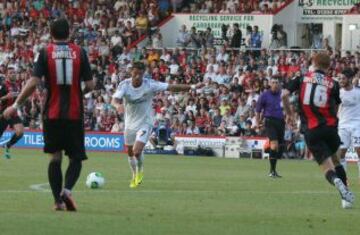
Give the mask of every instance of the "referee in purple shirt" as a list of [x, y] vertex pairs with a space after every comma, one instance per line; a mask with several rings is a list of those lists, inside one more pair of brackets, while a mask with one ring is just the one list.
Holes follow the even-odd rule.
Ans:
[[261, 94], [258, 100], [256, 108], [256, 119], [258, 127], [262, 123], [264, 118], [265, 132], [270, 141], [270, 151], [269, 156], [270, 168], [270, 172], [269, 176], [273, 178], [282, 177], [276, 172], [277, 159], [280, 159], [282, 155], [282, 149], [284, 142], [285, 123], [281, 99], [281, 93], [280, 82], [278, 78], [272, 78], [270, 81], [270, 89]]

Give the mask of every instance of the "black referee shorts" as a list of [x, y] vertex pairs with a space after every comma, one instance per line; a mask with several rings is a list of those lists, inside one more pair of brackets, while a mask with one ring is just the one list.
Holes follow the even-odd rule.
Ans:
[[65, 155], [72, 159], [83, 160], [87, 159], [85, 148], [84, 137], [85, 139], [83, 121], [61, 120], [44, 120], [43, 123], [44, 149], [44, 153], [53, 153], [65, 150]]
[[271, 118], [265, 118], [265, 132], [270, 141], [278, 141], [280, 145], [284, 143], [285, 126], [285, 122], [283, 119]]
[[319, 165], [325, 160], [331, 156], [336, 153], [341, 143], [340, 137], [339, 137], [337, 128], [328, 126], [321, 126], [314, 129], [305, 131], [305, 141], [309, 149], [312, 153], [315, 159]]

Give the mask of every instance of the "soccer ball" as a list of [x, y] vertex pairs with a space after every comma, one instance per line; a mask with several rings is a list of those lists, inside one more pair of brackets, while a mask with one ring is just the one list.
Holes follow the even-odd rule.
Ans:
[[105, 180], [103, 176], [100, 172], [91, 172], [87, 177], [86, 182], [86, 186], [92, 189], [100, 188], [105, 184]]

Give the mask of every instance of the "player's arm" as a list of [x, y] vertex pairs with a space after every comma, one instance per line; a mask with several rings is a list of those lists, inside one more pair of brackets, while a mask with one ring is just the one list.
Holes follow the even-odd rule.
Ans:
[[291, 115], [290, 104], [290, 100], [289, 98], [291, 93], [290, 92], [288, 89], [283, 89], [282, 92], [282, 98], [283, 108], [285, 112], [286, 115]]
[[285, 113], [288, 117], [292, 117], [293, 115], [292, 113], [291, 115], [290, 104], [290, 94], [300, 89], [300, 77], [295, 77], [290, 81], [288, 86], [284, 89], [282, 91], [281, 98], [282, 96], [283, 108], [285, 112]]
[[16, 99], [13, 105], [9, 107], [4, 111], [3, 115], [5, 119], [9, 119], [24, 103], [27, 98], [35, 91], [36, 87], [40, 84], [41, 80], [41, 79], [45, 74], [46, 65], [45, 58], [45, 49], [42, 49], [38, 55], [36, 56], [34, 66], [33, 72], [31, 77], [26, 83], [19, 95]]
[[121, 105], [121, 100], [122, 100], [125, 93], [126, 88], [125, 87], [125, 83], [123, 82], [121, 82], [118, 86], [117, 90], [115, 92], [112, 97], [111, 104], [116, 110], [119, 110]]
[[41, 80], [42, 79], [36, 76], [32, 76], [27, 82], [22, 90], [14, 103], [13, 107], [17, 108], [23, 105], [23, 104], [30, 95], [35, 91], [36, 87], [40, 84]]
[[113, 97], [111, 101], [111, 105], [117, 110], [119, 110], [121, 103], [121, 99], [118, 99]]
[[[19, 94], [19, 92], [9, 92], [9, 93], [6, 91], [3, 93], [8, 93], [7, 94], [1, 97], [0, 96], [0, 101], [4, 101], [9, 99], [16, 98]], [[5, 88], [1, 88], [4, 89], [6, 90], [7, 89]], [[2, 93], [4, 92], [0, 92]]]
[[332, 94], [335, 100], [336, 108], [335, 106], [335, 111], [338, 112], [341, 107], [340, 89], [340, 86], [338, 82], [335, 82], [333, 89], [333, 94]]
[[339, 119], [340, 115], [340, 114], [342, 110], [342, 106], [341, 103], [338, 107], [337, 112], [337, 116]]
[[81, 76], [85, 86], [84, 85], [83, 93], [85, 94], [95, 89], [96, 83], [93, 78], [90, 65], [87, 54], [86, 53], [84, 49], [81, 49], [81, 72]]
[[260, 125], [262, 122], [262, 117], [261, 113], [256, 112], [256, 126], [259, 127], [260, 127]]
[[256, 125], [259, 127], [262, 122], [262, 116], [261, 114], [264, 108], [263, 94], [259, 97], [259, 98], [256, 104], [256, 109], [255, 107], [256, 115]]
[[202, 87], [202, 83], [198, 83], [198, 84], [191, 85], [181, 84], [169, 84], [167, 90], [170, 91], [175, 92], [188, 91], [192, 89], [194, 90]]

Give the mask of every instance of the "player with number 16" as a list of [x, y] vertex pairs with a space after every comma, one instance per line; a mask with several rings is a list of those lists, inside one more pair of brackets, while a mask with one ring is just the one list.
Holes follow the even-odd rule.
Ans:
[[293, 115], [290, 111], [289, 104], [289, 93], [298, 92], [299, 106], [303, 129], [306, 143], [320, 167], [329, 183], [335, 186], [341, 194], [343, 208], [351, 208], [354, 200], [354, 196], [347, 187], [346, 182], [346, 174], [344, 169], [340, 163], [337, 153], [341, 142], [338, 133], [338, 124], [337, 111], [338, 107], [341, 102], [339, 94], [339, 83], [327, 75], [328, 70], [330, 66], [330, 57], [323, 53], [318, 53], [312, 59], [313, 66], [315, 70], [301, 77], [296, 77], [289, 83], [288, 88], [283, 91], [283, 103], [285, 111], [290, 117]]

